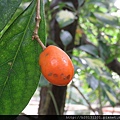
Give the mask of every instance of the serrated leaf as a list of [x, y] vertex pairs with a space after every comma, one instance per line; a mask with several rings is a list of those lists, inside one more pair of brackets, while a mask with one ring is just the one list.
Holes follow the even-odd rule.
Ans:
[[75, 18], [75, 15], [71, 12], [67, 10], [62, 10], [56, 14], [56, 19], [60, 27], [62, 28], [67, 26], [74, 22]]
[[82, 45], [78, 48], [86, 52], [95, 56], [98, 56], [98, 52], [97, 48], [92, 45]]
[[[28, 8], [19, 16], [7, 30], [4, 34], [0, 40], [0, 107], [0, 114], [14, 114], [18, 115], [25, 107], [34, 93], [38, 85], [40, 74], [38, 62], [39, 55], [41, 51], [41, 50], [38, 43], [37, 42], [32, 40], [32, 36], [35, 25], [35, 13], [36, 1], [34, 0]], [[45, 42], [45, 31], [43, 17], [44, 17], [43, 12], [43, 4], [42, 0], [41, 1], [41, 16], [42, 20], [40, 26], [41, 28], [42, 26], [42, 31], [39, 31], [40, 35], [42, 41]]]
[[66, 46], [70, 43], [71, 43], [73, 38], [69, 31], [61, 30], [60, 34], [60, 38], [64, 46]]
[[22, 0], [0, 0], [0, 32], [2, 30], [9, 21], [19, 6]]

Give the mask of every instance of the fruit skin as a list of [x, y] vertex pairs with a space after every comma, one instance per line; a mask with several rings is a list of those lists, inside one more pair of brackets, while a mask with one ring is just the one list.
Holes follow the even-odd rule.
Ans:
[[67, 54], [61, 49], [56, 46], [52, 45], [50, 45], [40, 54], [39, 59], [39, 64], [41, 68], [41, 71], [45, 78], [51, 83], [58, 86], [64, 86], [68, 84], [72, 79], [74, 74], [74, 67], [71, 60]]

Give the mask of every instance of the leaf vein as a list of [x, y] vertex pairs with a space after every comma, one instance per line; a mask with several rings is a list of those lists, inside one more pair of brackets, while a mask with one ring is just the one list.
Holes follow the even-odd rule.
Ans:
[[8, 76], [7, 76], [2, 90], [0, 94], [0, 99], [2, 95], [6, 86], [8, 81], [9, 81], [11, 70], [12, 70], [16, 59], [20, 50], [20, 48], [24, 40], [25, 36], [25, 35], [27, 32], [28, 27], [31, 21], [31, 19], [35, 10], [35, 6], [34, 5], [34, 9], [33, 9], [31, 14], [30, 17], [29, 22], [28, 20], [24, 33], [23, 31], [23, 35], [17, 50], [15, 55], [13, 59], [13, 63], [10, 68], [8, 74]]

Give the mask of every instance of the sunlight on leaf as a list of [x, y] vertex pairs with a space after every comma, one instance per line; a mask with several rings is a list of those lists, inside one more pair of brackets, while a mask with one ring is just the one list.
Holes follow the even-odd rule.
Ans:
[[75, 15], [71, 12], [67, 10], [61, 10], [61, 11], [57, 13], [56, 18], [56, 19], [59, 24], [61, 28], [66, 26], [69, 25], [74, 22], [75, 18]]
[[106, 90], [106, 93], [109, 99], [114, 103], [116, 103], [116, 99], [110, 92]]

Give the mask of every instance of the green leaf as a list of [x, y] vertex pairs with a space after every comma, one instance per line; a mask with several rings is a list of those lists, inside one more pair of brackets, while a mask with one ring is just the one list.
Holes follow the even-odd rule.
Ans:
[[118, 20], [117, 17], [111, 15], [107, 13], [106, 14], [104, 13], [100, 13], [96, 12], [94, 13], [93, 13], [97, 19], [104, 23], [104, 24], [108, 24], [114, 26], [119, 26]]
[[60, 38], [64, 46], [66, 46], [70, 43], [71, 43], [73, 38], [69, 31], [61, 30], [60, 34]]
[[107, 82], [109, 82], [113, 83], [116, 87], [120, 87], [119, 86], [118, 82], [114, 81], [116, 80], [112, 78], [112, 75], [105, 70], [102, 69], [102, 72], [98, 75], [103, 79], [110, 80]]
[[69, 7], [75, 9], [75, 8], [72, 2], [63, 2]]
[[0, 32], [2, 30], [9, 21], [19, 6], [22, 0], [0, 0]]
[[[0, 40], [0, 107], [0, 114], [16, 114], [16, 115], [20, 114], [23, 109], [25, 108], [35, 91], [38, 85], [40, 74], [38, 62], [39, 55], [42, 49], [41, 48], [37, 42], [38, 41], [32, 40], [32, 36], [35, 25], [35, 16], [36, 0], [34, 0], [28, 8], [14, 21], [4, 34]], [[44, 20], [43, 9], [43, 4], [42, 0], [41, 1], [41, 16], [42, 20], [40, 26], [42, 30], [43, 31], [39, 31], [40, 35], [42, 41], [45, 42], [45, 32], [44, 23], [43, 18]]]
[[95, 1], [97, 0], [92, 0], [88, 2], [88, 4], [92, 4], [100, 7], [107, 8], [108, 8], [108, 3], [105, 1], [103, 2], [100, 0]]
[[109, 85], [105, 83], [101, 82], [100, 81], [100, 85], [102, 88], [103, 93], [104, 97], [108, 98], [107, 99], [113, 107], [114, 107], [117, 101], [116, 96], [115, 98], [115, 93]]
[[74, 13], [67, 10], [62, 10], [56, 14], [56, 19], [60, 27], [62, 28], [67, 26], [74, 22], [75, 18], [75, 15], [73, 14]]
[[111, 101], [114, 103], [116, 103], [116, 99], [110, 92], [106, 90], [106, 93], [108, 97], [110, 100]]
[[90, 75], [87, 77], [87, 81], [89, 85], [93, 90], [97, 89], [97, 88], [99, 84], [99, 82], [94, 76]]
[[79, 7], [83, 4], [85, 0], [78, 0], [78, 3]]
[[106, 61], [106, 60], [110, 58], [111, 53], [110, 48], [110, 46], [109, 46], [101, 40], [100, 39], [99, 44], [98, 48], [99, 46], [100, 56], [101, 58]]
[[92, 45], [82, 45], [78, 48], [88, 53], [97, 57], [98, 56], [98, 52], [97, 48]]
[[102, 62], [100, 59], [86, 58], [84, 58], [85, 62], [86, 61], [90, 68], [91, 68], [97, 72], [95, 73], [101, 74], [102, 72], [101, 68], [105, 67], [104, 66], [103, 60]]
[[114, 81], [111, 74], [105, 70], [102, 70], [102, 73], [100, 75], [101, 77], [106, 79], [109, 80]]

